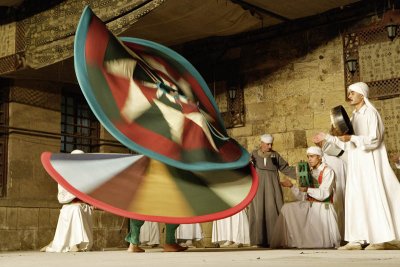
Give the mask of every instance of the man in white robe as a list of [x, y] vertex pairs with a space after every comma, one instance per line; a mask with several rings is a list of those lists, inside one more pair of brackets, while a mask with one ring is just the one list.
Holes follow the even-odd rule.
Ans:
[[344, 238], [345, 206], [344, 208], [345, 198], [346, 174], [346, 161], [341, 158], [345, 154], [344, 151], [337, 147], [336, 145], [323, 141], [323, 142], [316, 144], [321, 147], [323, 155], [321, 160], [328, 165], [335, 173], [335, 190], [333, 202], [337, 216], [338, 225], [340, 233], [342, 238]]
[[308, 162], [310, 166], [314, 184], [314, 187], [297, 187], [292, 184], [290, 180], [286, 180], [280, 183], [285, 187], [290, 187], [293, 193], [299, 201], [284, 204], [282, 208], [273, 232], [271, 243], [271, 248], [330, 248], [339, 247], [341, 238], [337, 224], [337, 218], [333, 203], [333, 196], [335, 185], [335, 174], [331, 168], [322, 162], [322, 152], [320, 148], [315, 146], [307, 148], [307, 154]]
[[386, 148], [383, 141], [384, 133], [384, 125], [378, 112], [368, 99], [369, 90], [368, 85], [362, 82], [358, 82], [349, 86], [348, 91], [348, 96], [351, 105], [355, 107], [351, 120], [354, 131], [354, 135], [345, 135], [338, 137], [323, 133], [319, 133], [313, 137], [313, 142], [319, 142], [325, 139], [328, 143], [333, 143], [348, 152], [348, 160], [345, 199], [345, 239], [349, 243], [339, 249], [361, 249], [366, 244], [371, 244], [365, 249], [396, 249], [391, 242], [400, 239], [400, 184], [389, 163]]
[[[59, 203], [63, 204], [62, 208], [61, 208], [56, 230], [53, 241], [47, 246], [41, 249], [41, 251], [52, 252], [67, 252], [86, 251], [90, 250], [93, 244], [93, 227], [92, 214], [93, 210], [92, 206], [82, 202], [60, 185], [58, 185], [58, 194], [57, 196]], [[84, 152], [80, 150], [75, 150], [70, 153], [73, 154], [81, 154]]]
[[193, 242], [194, 241], [199, 241], [203, 239], [203, 234], [201, 226], [198, 222], [194, 224], [180, 224], [178, 228], [176, 230], [175, 235], [178, 242], [182, 247], [194, 247]]
[[249, 223], [246, 211], [243, 210], [238, 213], [232, 216], [219, 220], [213, 221], [212, 232], [212, 243], [220, 243], [225, 242], [219, 246], [221, 247], [241, 247], [245, 244], [250, 244], [249, 229]]
[[140, 237], [139, 235], [140, 243], [143, 245], [154, 247], [158, 246], [160, 243], [159, 223], [155, 222], [145, 221], [140, 230]]

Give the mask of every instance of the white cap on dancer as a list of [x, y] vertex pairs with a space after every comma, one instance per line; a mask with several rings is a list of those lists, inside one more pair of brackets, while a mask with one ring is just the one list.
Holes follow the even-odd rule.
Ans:
[[261, 141], [264, 143], [271, 144], [273, 143], [273, 139], [272, 135], [268, 134], [265, 134], [261, 136]]
[[322, 156], [322, 151], [320, 147], [314, 146], [310, 146], [312, 147], [308, 147], [307, 152], [307, 154], [316, 155]]

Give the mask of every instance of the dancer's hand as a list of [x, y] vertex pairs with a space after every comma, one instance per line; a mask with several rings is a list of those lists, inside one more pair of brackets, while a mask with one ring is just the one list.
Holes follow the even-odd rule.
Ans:
[[293, 185], [293, 183], [288, 179], [286, 179], [280, 182], [280, 183], [283, 187], [287, 187], [291, 188]]
[[307, 192], [308, 188], [309, 187], [299, 187], [299, 190], [302, 192]]
[[395, 154], [391, 156], [391, 161], [396, 164], [400, 164], [400, 154]]
[[315, 143], [319, 143], [323, 141], [324, 139], [325, 141], [326, 134], [322, 132], [321, 132], [317, 133], [317, 134], [313, 136], [312, 141]]
[[337, 137], [340, 138], [338, 139], [344, 142], [346, 142], [350, 141], [351, 137], [351, 135], [345, 135]]

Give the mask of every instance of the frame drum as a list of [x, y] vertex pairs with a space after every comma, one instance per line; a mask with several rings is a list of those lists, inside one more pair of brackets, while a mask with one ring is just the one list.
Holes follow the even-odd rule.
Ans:
[[331, 109], [330, 116], [332, 124], [339, 136], [347, 134], [348, 135], [353, 135], [354, 131], [350, 120], [346, 112], [346, 111], [342, 105], [340, 105]]

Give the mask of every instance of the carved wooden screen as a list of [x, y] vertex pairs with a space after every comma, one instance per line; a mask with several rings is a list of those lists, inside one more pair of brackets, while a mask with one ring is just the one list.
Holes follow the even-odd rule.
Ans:
[[[381, 99], [394, 97], [400, 95], [400, 38], [397, 36], [392, 42], [388, 37], [385, 25], [383, 23], [379, 25], [375, 25], [352, 32], [343, 35], [343, 47], [345, 82], [346, 88], [352, 83], [360, 81], [366, 82], [370, 88], [370, 99]], [[350, 58], [357, 59], [356, 69], [353, 74], [347, 69], [346, 62]]]

